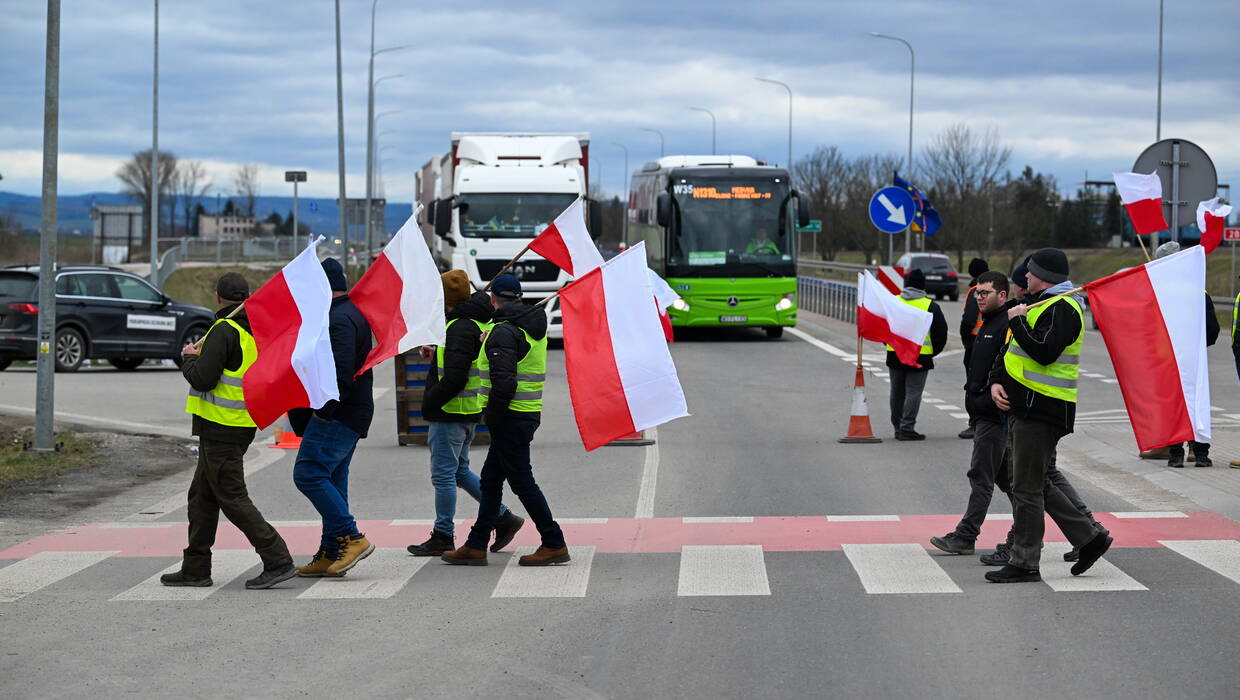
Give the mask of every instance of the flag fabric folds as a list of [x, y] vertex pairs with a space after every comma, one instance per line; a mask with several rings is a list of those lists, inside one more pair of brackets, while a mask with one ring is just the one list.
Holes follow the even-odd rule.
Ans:
[[686, 402], [673, 362], [651, 302], [654, 296], [646, 263], [644, 243], [638, 244], [576, 280], [559, 292], [563, 318], [566, 371], [575, 417], [585, 449], [591, 451], [623, 436], [688, 415]]
[[243, 384], [246, 408], [259, 428], [266, 428], [290, 409], [307, 407], [317, 409], [331, 400], [339, 400], [339, 393], [329, 333], [330, 285], [315, 252], [323, 239], [321, 235], [271, 279], [252, 294], [244, 304], [258, 351], [257, 360], [244, 375]]
[[932, 314], [905, 303], [887, 289], [868, 270], [858, 274], [857, 327], [859, 337], [891, 345], [901, 363], [914, 367], [921, 367], [918, 361], [922, 346], [929, 331], [933, 318]]
[[1168, 229], [1169, 226], [1165, 220], [1162, 207], [1162, 184], [1157, 173], [1144, 174], [1125, 172], [1113, 174], [1114, 181], [1124, 207], [1128, 213], [1137, 235], [1147, 235]]
[[1197, 224], [1201, 235], [1200, 242], [1207, 254], [1211, 253], [1221, 244], [1223, 236], [1226, 219], [1232, 210], [1232, 205], [1220, 204], [1218, 196], [1209, 200], [1200, 202], [1197, 209]]
[[922, 232], [927, 236], [933, 236], [941, 227], [941, 216], [926, 197], [914, 185], [900, 177], [897, 173], [893, 173], [893, 185], [904, 189], [910, 193], [916, 205], [916, 209], [910, 227], [913, 232]]
[[665, 338], [669, 342], [674, 342], [674, 334], [669, 313], [666, 309], [680, 296], [675, 293], [667, 282], [651, 269], [647, 268], [651, 285], [660, 322], [664, 331]]
[[350, 292], [350, 298], [369, 323], [377, 341], [368, 356], [359, 374], [388, 359], [420, 345], [442, 345], [445, 339], [444, 300], [440, 276], [415, 217], [411, 216], [405, 223]]
[[1112, 360], [1139, 449], [1147, 450], [1189, 441], [1211, 443], [1211, 407], [1205, 339], [1205, 250], [1199, 245], [1183, 251], [1106, 277], [1086, 285], [1092, 311]]
[[594, 269], [603, 264], [603, 259], [586, 227], [583, 199], [579, 197], [530, 243], [529, 249], [566, 271], [570, 275], [579, 278]]

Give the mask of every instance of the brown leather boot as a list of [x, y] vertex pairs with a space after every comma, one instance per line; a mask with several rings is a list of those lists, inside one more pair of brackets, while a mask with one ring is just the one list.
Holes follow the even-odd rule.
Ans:
[[567, 547], [555, 548], [549, 548], [545, 546], [540, 546], [533, 554], [522, 556], [517, 563], [521, 566], [546, 566], [564, 564], [569, 562], [571, 558]]
[[487, 566], [487, 552], [483, 549], [477, 549], [466, 546], [447, 552], [440, 557], [444, 563], [452, 565], [483, 566]]

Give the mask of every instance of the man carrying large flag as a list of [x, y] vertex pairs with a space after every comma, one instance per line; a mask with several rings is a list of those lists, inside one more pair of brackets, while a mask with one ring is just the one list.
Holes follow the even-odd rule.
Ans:
[[916, 360], [911, 362], [901, 357], [894, 345], [887, 344], [886, 364], [890, 371], [891, 386], [890, 401], [890, 417], [897, 441], [915, 441], [924, 440], [926, 436], [915, 430], [917, 416], [929, 371], [934, 368], [934, 357], [944, 350], [947, 339], [947, 324], [941, 308], [924, 290], [926, 286], [924, 272], [915, 268], [907, 272], [904, 279], [904, 290], [898, 298], [905, 304], [929, 313], [932, 320], [929, 330], [921, 344]]

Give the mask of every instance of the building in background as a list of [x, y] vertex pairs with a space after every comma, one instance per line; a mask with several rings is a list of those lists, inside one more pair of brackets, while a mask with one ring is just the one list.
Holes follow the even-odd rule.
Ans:
[[199, 213], [198, 218], [198, 237], [202, 239], [218, 240], [233, 240], [247, 237], [260, 236], [275, 236], [275, 224], [268, 222], [259, 222], [256, 217], [250, 216]]

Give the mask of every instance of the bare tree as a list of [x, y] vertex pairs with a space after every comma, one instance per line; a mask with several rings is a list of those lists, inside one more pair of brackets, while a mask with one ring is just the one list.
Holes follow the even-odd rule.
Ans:
[[235, 172], [233, 181], [235, 193], [242, 202], [242, 214], [246, 216], [254, 216], [257, 199], [260, 191], [259, 178], [259, 167], [255, 164], [245, 164], [238, 167]]
[[819, 255], [825, 260], [833, 260], [842, 241], [838, 234], [841, 230], [845, 200], [844, 185], [847, 174], [847, 163], [837, 147], [821, 145], [796, 163], [793, 169], [794, 178], [813, 215], [823, 222], [823, 232], [819, 234], [808, 234], [812, 240], [808, 246], [803, 242], [800, 247], [802, 251], [810, 250]]
[[957, 123], [940, 132], [923, 152], [920, 169], [929, 187], [928, 195], [942, 215], [944, 227], [933, 240], [942, 249], [951, 249], [957, 252], [959, 265], [964, 266], [964, 250], [971, 249], [982, 250], [989, 247], [990, 209], [1011, 156], [1011, 148], [1002, 144], [997, 131], [991, 127], [979, 132], [962, 123]]
[[187, 237], [194, 229], [190, 221], [199, 199], [205, 195], [213, 186], [207, 175], [206, 169], [200, 161], [182, 161], [178, 166], [174, 186], [178, 200], [181, 205], [184, 216], [184, 230]]
[[[147, 149], [136, 153], [117, 170], [116, 175], [121, 181], [125, 193], [137, 199], [142, 205], [149, 220], [151, 209], [150, 179], [151, 150]], [[175, 205], [174, 185], [177, 169], [177, 158], [172, 152], [160, 150], [158, 155], [159, 180], [157, 201], [161, 206], [171, 194]]]

